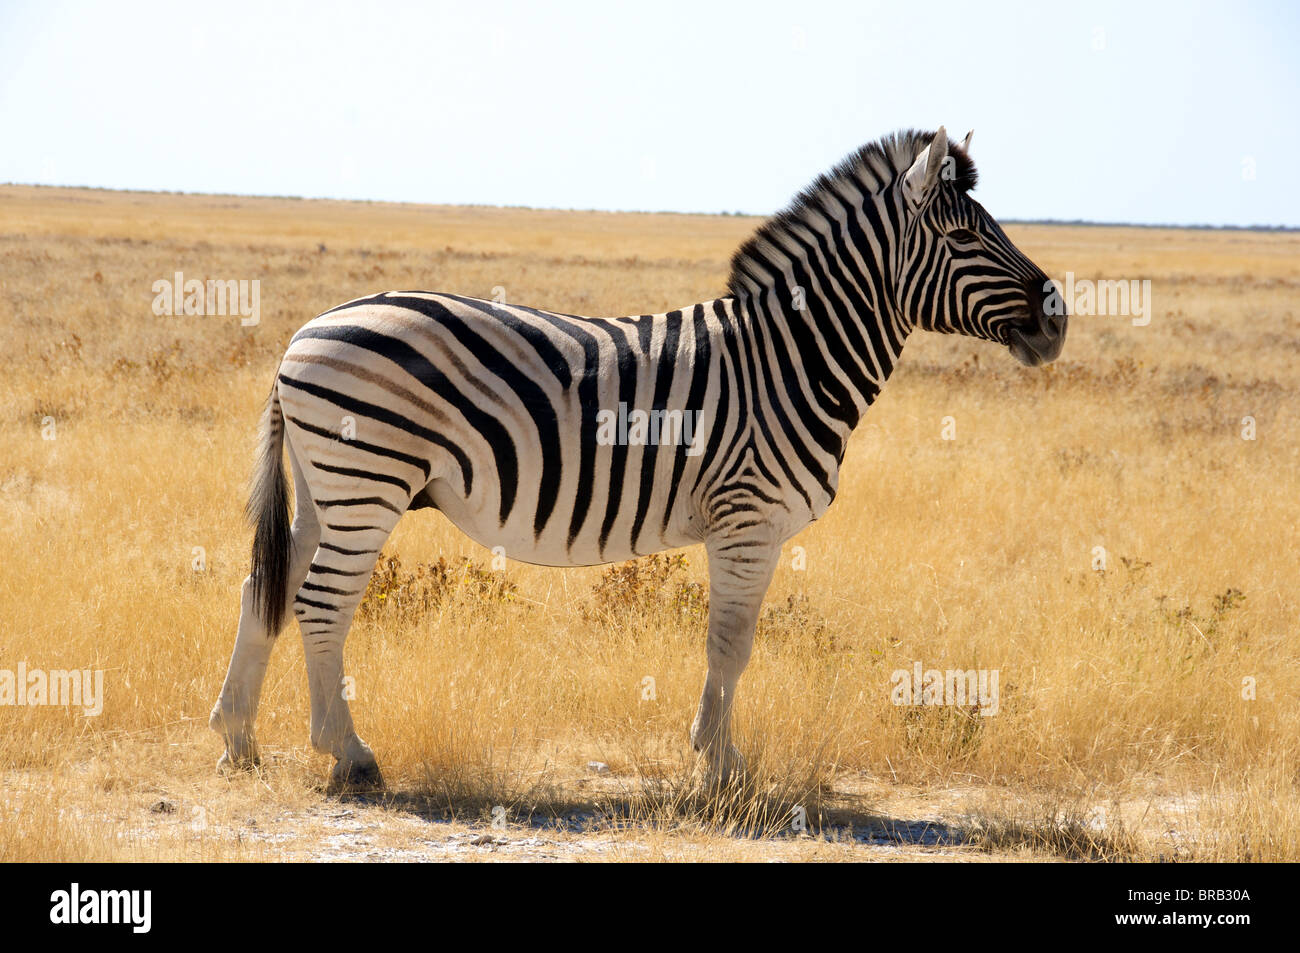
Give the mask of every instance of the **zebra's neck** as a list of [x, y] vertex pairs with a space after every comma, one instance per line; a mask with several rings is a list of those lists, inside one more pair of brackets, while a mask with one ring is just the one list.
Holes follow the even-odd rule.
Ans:
[[789, 206], [764, 224], [733, 256], [729, 290], [757, 330], [768, 329], [771, 340], [796, 355], [795, 380], [782, 385], [807, 390], [817, 414], [848, 433], [873, 402], [896, 363], [910, 327], [896, 303], [906, 216], [898, 183], [934, 135], [913, 130], [889, 136], [859, 149], [800, 193]]
[[902, 321], [893, 303], [896, 241], [890, 225], [898, 221], [897, 210], [888, 209], [886, 196], [876, 196], [844, 206], [842, 216], [823, 214], [814, 228], [807, 220], [770, 222], [754, 245], [743, 250], [743, 279], [736, 295], [737, 305], [757, 342], [776, 359], [770, 372], [783, 379], [786, 390], [797, 386], [814, 411], [845, 441], [880, 391], [895, 366], [910, 328]]

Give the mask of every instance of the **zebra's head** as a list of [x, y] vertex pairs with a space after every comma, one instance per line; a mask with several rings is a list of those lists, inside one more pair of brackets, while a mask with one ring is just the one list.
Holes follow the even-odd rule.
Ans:
[[1054, 360], [1063, 348], [1068, 316], [1047, 304], [1053, 288], [1046, 274], [1013, 244], [992, 216], [968, 194], [977, 176], [969, 154], [970, 132], [959, 146], [950, 142], [942, 126], [896, 182], [904, 218], [904, 235], [897, 278], [898, 300], [905, 319], [913, 326], [944, 333], [959, 333], [1003, 344], [1020, 363], [1033, 367]]

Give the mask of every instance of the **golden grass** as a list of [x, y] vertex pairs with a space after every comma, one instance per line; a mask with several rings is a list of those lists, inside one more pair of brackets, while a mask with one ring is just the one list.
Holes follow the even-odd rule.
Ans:
[[[1300, 860], [1300, 642], [1296, 641], [1300, 444], [1294, 420], [1300, 389], [1300, 238], [1262, 233], [1018, 226], [1008, 232], [1051, 275], [1151, 279], [1155, 315], [1147, 328], [1120, 318], [1076, 318], [1059, 364], [1031, 372], [975, 341], [918, 335], [848, 450], [836, 506], [792, 543], [771, 591], [736, 716], [751, 780], [728, 804], [701, 804], [691, 791], [687, 731], [704, 673], [701, 550], [625, 599], [598, 569], [550, 570], [510, 563], [503, 588], [452, 585], [433, 598], [361, 613], [346, 648], [358, 728], [379, 756], [395, 799], [354, 809], [380, 812], [378, 843], [398, 843], [402, 817], [486, 827], [499, 804], [514, 822], [590, 814], [602, 833], [561, 837], [610, 859], [751, 858], [787, 848], [797, 857], [860, 859], [878, 850], [843, 840], [848, 828], [940, 815], [963, 851], [1015, 858]], [[0, 400], [0, 517], [6, 548], [0, 573], [0, 668], [104, 669], [107, 700], [98, 719], [54, 707], [0, 707], [0, 859], [297, 859], [338, 835], [320, 782], [329, 765], [307, 746], [308, 699], [299, 640], [287, 631], [269, 672], [258, 728], [271, 762], [259, 777], [222, 780], [211, 771], [221, 744], [205, 727], [232, 645], [250, 537], [241, 515], [259, 409], [288, 336], [315, 313], [355, 296], [388, 288], [450, 290], [585, 314], [647, 313], [719, 294], [730, 252], [757, 222], [735, 217], [585, 213], [160, 195], [0, 187]], [[891, 705], [889, 673], [919, 660], [928, 668], [998, 669], [1002, 708], [995, 717]], [[236, 317], [154, 317], [151, 284], [180, 270], [189, 277], [261, 279], [262, 324], [242, 329]], [[403, 568], [491, 559], [434, 512], [406, 517], [389, 545]], [[813, 838], [774, 838], [797, 806], [808, 809]], [[277, 823], [293, 829], [297, 847], [264, 832]], [[1257, 440], [1240, 438], [1244, 416], [1256, 418]], [[1106, 572], [1092, 571], [1095, 546], [1108, 552]], [[44, 418], [55, 418], [56, 439], [41, 439]], [[591, 776], [587, 761], [608, 763], [610, 775]], [[940, 439], [949, 415], [958, 439]]]

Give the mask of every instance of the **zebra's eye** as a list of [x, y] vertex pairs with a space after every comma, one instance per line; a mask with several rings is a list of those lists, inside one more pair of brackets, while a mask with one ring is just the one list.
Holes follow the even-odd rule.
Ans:
[[978, 237], [973, 231], [963, 228], [959, 228], [951, 230], [947, 234], [947, 238], [960, 244], [971, 244], [978, 241]]

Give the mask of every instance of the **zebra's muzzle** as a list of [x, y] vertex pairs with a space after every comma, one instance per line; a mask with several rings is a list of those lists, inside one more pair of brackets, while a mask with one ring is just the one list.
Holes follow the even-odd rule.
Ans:
[[1064, 344], [1066, 318], [1062, 315], [1059, 319], [1061, 326], [1059, 333], [1047, 333], [1041, 328], [1029, 334], [1014, 328], [1010, 330], [1008, 347], [1013, 356], [1024, 365], [1033, 367], [1054, 361], [1059, 355]]
[[1008, 347], [1013, 356], [1024, 365], [1034, 367], [1056, 360], [1062, 350], [1068, 325], [1068, 315], [1047, 313], [1043, 297], [1030, 290], [1028, 295], [1032, 314], [1022, 325], [1011, 327], [1008, 333]]

